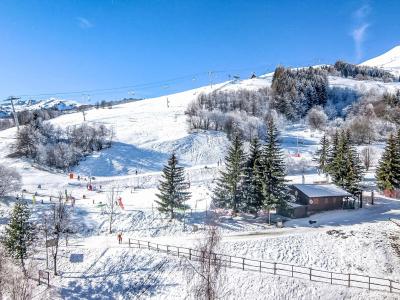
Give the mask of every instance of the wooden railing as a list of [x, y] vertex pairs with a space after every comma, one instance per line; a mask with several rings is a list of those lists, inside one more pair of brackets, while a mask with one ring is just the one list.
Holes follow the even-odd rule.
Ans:
[[[224, 254], [213, 253], [207, 256], [206, 260], [218, 261], [228, 268], [237, 268], [243, 270], [297, 278], [343, 286], [368, 289], [400, 294], [400, 282], [385, 278], [373, 277], [365, 275], [334, 272], [305, 267], [282, 263], [263, 261], [228, 255]], [[190, 260], [201, 260], [205, 258], [199, 250], [183, 247], [154, 243], [147, 241], [132, 239], [128, 239], [129, 247], [142, 248], [161, 252], [180, 257], [184, 257]]]

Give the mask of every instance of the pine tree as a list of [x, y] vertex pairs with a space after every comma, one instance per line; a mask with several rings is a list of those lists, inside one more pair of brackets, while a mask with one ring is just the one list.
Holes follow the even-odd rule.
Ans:
[[337, 164], [337, 158], [339, 154], [339, 133], [337, 130], [332, 138], [332, 144], [329, 152], [328, 159], [328, 164], [327, 168], [328, 174], [332, 177], [334, 177], [337, 170], [339, 166]]
[[333, 150], [331, 154], [332, 155], [332, 159], [329, 167], [329, 171], [334, 183], [352, 193], [358, 192], [359, 188], [359, 183], [362, 179], [363, 173], [363, 168], [357, 152], [354, 146], [352, 145], [350, 133], [349, 131], [343, 131], [339, 134], [335, 134], [332, 148]]
[[400, 188], [400, 152], [398, 143], [396, 143], [395, 137], [391, 134], [388, 139], [387, 144], [380, 160], [379, 159], [378, 167], [376, 172], [376, 176], [378, 187], [382, 190], [388, 190], [392, 191], [396, 188]]
[[158, 210], [163, 213], [169, 213], [172, 220], [174, 217], [174, 209], [186, 209], [187, 207], [185, 201], [189, 200], [191, 196], [190, 192], [188, 190], [188, 184], [185, 180], [184, 168], [179, 166], [178, 165], [178, 161], [174, 153], [173, 153], [168, 161], [167, 165], [165, 165], [163, 169], [163, 173], [159, 188], [159, 194], [155, 195], [161, 200], [155, 202], [159, 205]]
[[262, 180], [261, 179], [263, 198], [263, 207], [268, 210], [269, 214], [271, 208], [281, 207], [285, 207], [287, 202], [290, 198], [289, 189], [285, 182], [285, 166], [282, 151], [278, 142], [278, 133], [275, 125], [272, 119], [270, 119], [267, 124], [267, 133], [266, 142], [262, 150], [261, 164]]
[[26, 272], [25, 267], [25, 260], [28, 256], [28, 253], [32, 244], [34, 240], [34, 228], [32, 224], [29, 219], [30, 217], [30, 213], [27, 204], [23, 202], [18, 202], [14, 205], [10, 220], [5, 230], [5, 234], [4, 236], [3, 243], [7, 252], [9, 256], [15, 259], [20, 261], [24, 273]]
[[242, 183], [244, 175], [244, 162], [245, 160], [242, 140], [237, 133], [232, 140], [232, 144], [228, 150], [228, 154], [225, 158], [225, 170], [220, 172], [220, 177], [217, 181], [217, 184], [214, 190], [213, 202], [217, 207], [231, 209], [236, 213], [238, 212], [242, 201]]
[[316, 151], [314, 159], [318, 164], [318, 168], [319, 172], [326, 173], [324, 174], [328, 173], [329, 167], [329, 162], [330, 148], [329, 141], [326, 135], [323, 135], [320, 142], [320, 148]]
[[251, 142], [250, 147], [250, 154], [245, 166], [245, 171], [243, 183], [243, 209], [244, 211], [257, 214], [258, 211], [262, 208], [263, 198], [263, 193], [261, 166], [261, 147], [260, 142], [258, 138], [254, 138]]
[[362, 181], [364, 168], [363, 167], [362, 162], [356, 149], [351, 140], [351, 135], [348, 129], [344, 134], [344, 138], [346, 141], [345, 155], [346, 159], [345, 170], [347, 171], [346, 174], [344, 188], [351, 193], [355, 194], [355, 193], [360, 191], [359, 183]]

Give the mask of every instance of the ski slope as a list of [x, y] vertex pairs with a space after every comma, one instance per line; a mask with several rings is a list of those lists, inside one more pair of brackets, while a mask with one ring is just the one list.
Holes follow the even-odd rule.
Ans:
[[400, 75], [400, 45], [393, 48], [387, 52], [374, 58], [368, 60], [362, 63], [361, 64], [361, 65], [381, 68], [385, 69], [389, 71], [390, 71], [398, 76]]
[[[102, 189], [91, 191], [86, 190], [87, 181], [68, 178], [67, 173], [35, 166], [27, 159], [7, 158], [16, 133], [15, 127], [0, 132], [0, 163], [17, 168], [23, 177], [23, 188], [32, 193], [38, 192], [37, 205], [31, 204], [35, 218], [39, 218], [42, 212], [52, 206], [48, 195], [55, 196], [66, 189], [77, 199], [73, 220], [77, 235], [70, 245], [62, 248], [60, 269], [61, 276], [52, 278], [53, 289], [45, 291], [38, 289], [44, 299], [77, 299], [81, 298], [120, 299], [133, 298], [139, 293], [142, 298], [167, 299], [183, 299], [190, 284], [186, 280], [182, 260], [144, 250], [127, 249], [126, 244], [119, 247], [114, 234], [108, 235], [109, 217], [98, 205], [107, 201], [107, 191], [114, 186], [123, 200], [125, 209], [118, 208], [113, 225], [114, 232], [123, 232], [125, 241], [129, 237], [146, 239], [163, 243], [194, 247], [203, 234], [204, 226], [211, 200], [211, 191], [220, 169], [217, 162], [224, 158], [229, 141], [224, 133], [212, 131], [188, 131], [185, 113], [188, 104], [202, 92], [206, 93], [218, 90], [256, 89], [271, 85], [272, 73], [258, 78], [226, 82], [165, 96], [117, 105], [111, 108], [87, 110], [85, 122], [113, 127], [116, 134], [111, 148], [90, 155], [71, 171], [84, 177], [95, 176], [94, 184]], [[400, 202], [382, 197], [375, 204], [356, 211], [338, 211], [316, 214], [309, 218], [287, 221], [283, 230], [267, 225], [265, 215], [255, 219], [247, 214], [233, 218], [228, 214], [220, 216], [218, 221], [223, 237], [221, 252], [255, 258], [290, 263], [342, 272], [354, 272], [400, 280], [400, 259], [392, 248], [392, 239], [399, 231], [387, 218], [400, 218]], [[265, 299], [266, 295], [280, 299], [397, 299], [393, 295], [267, 275], [226, 270], [226, 294], [229, 299]], [[176, 153], [180, 161], [186, 168], [186, 175], [191, 183], [192, 198], [188, 203], [191, 210], [186, 213], [184, 220], [170, 221], [156, 212], [156, 189], [161, 177], [161, 169], [172, 152]], [[326, 179], [317, 174], [310, 163], [321, 136], [321, 132], [313, 132], [303, 124], [286, 125], [282, 130], [280, 139], [290, 170], [288, 180], [294, 183], [302, 182], [301, 172], [305, 171], [304, 181], [310, 183]], [[374, 89], [383, 91], [400, 89], [400, 84], [329, 77], [331, 86], [346, 87], [359, 90]], [[64, 127], [83, 123], [83, 114], [76, 112], [58, 117], [49, 121], [56, 126]], [[4, 224], [12, 203], [0, 203], [0, 224]], [[43, 268], [45, 251], [40, 247], [36, 254], [37, 261]], [[32, 194], [25, 193], [25, 199], [31, 200]], [[318, 221], [314, 226], [308, 223], [310, 219]], [[374, 147], [380, 151], [384, 145], [378, 144]], [[299, 151], [300, 157], [293, 156]]]

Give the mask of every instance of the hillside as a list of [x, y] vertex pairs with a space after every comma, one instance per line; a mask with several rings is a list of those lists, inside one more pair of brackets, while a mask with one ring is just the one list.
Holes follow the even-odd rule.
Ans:
[[[36, 292], [49, 299], [66, 299], [93, 298], [100, 299], [133, 297], [139, 293], [145, 298], [166, 299], [184, 299], [191, 283], [186, 272], [187, 261], [152, 251], [129, 248], [127, 238], [136, 238], [159, 243], [195, 247], [202, 238], [210, 212], [214, 183], [222, 168], [219, 162], [224, 159], [229, 141], [224, 132], [209, 130], [189, 130], [185, 111], [190, 103], [201, 93], [217, 91], [257, 90], [271, 85], [272, 73], [252, 79], [230, 81], [169, 95], [116, 105], [111, 108], [87, 109], [84, 122], [82, 113], [78, 112], [62, 115], [46, 122], [62, 127], [83, 124], [103, 124], [114, 129], [115, 133], [112, 147], [89, 155], [71, 170], [75, 177], [71, 180], [66, 172], [37, 165], [28, 159], [9, 157], [16, 133], [16, 127], [0, 131], [0, 163], [17, 169], [23, 178], [24, 198], [29, 201], [35, 220], [40, 220], [43, 212], [50, 210], [59, 191], [67, 190], [76, 200], [72, 221], [73, 234], [68, 245], [61, 247], [60, 276], [51, 276], [52, 288], [37, 287]], [[400, 202], [378, 195], [375, 204], [356, 210], [340, 210], [316, 214], [308, 218], [288, 220], [283, 229], [267, 224], [266, 213], [256, 217], [244, 213], [234, 218], [227, 212], [221, 212], [216, 221], [222, 235], [221, 253], [338, 272], [361, 274], [400, 280], [400, 258], [395, 251], [397, 228], [388, 218], [400, 218]], [[278, 298], [337, 299], [396, 299], [397, 295], [345, 286], [340, 287], [298, 279], [227, 268], [224, 280], [228, 299], [264, 299], [267, 294]], [[288, 170], [287, 181], [296, 183], [326, 180], [324, 176], [317, 173], [312, 159], [323, 132], [309, 129], [303, 122], [281, 124], [280, 138]], [[157, 212], [156, 195], [163, 166], [173, 151], [185, 168], [192, 196], [182, 219], [172, 221]], [[362, 92], [374, 90], [379, 93], [400, 90], [400, 83], [365, 80], [328, 76], [330, 87], [346, 88]], [[124, 204], [123, 208], [118, 206], [113, 224], [113, 233], [109, 235], [109, 216], [102, 205], [108, 201], [110, 190], [116, 188]], [[0, 231], [4, 226], [11, 208], [11, 202], [0, 202]], [[35, 255], [38, 267], [44, 269], [45, 257], [44, 247], [39, 246]], [[379, 157], [384, 143], [370, 145]], [[123, 245], [116, 244], [116, 232], [123, 232]], [[366, 175], [366, 181], [373, 181], [375, 165]], [[89, 176], [95, 178], [90, 180], [96, 189], [90, 192], [86, 187]], [[38, 199], [33, 203], [32, 196], [36, 191]]]
[[396, 46], [387, 52], [374, 58], [368, 60], [362, 63], [360, 65], [382, 68], [392, 72], [398, 76], [400, 75], [400, 46]]

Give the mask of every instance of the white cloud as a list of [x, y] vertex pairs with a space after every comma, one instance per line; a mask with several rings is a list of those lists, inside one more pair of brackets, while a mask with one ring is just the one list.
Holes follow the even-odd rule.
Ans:
[[83, 28], [81, 29], [86, 29], [94, 27], [94, 24], [87, 19], [82, 17], [78, 17], [77, 20], [79, 27]]
[[352, 31], [352, 36], [354, 41], [356, 54], [357, 61], [358, 61], [362, 58], [363, 54], [363, 50], [362, 48], [366, 33], [369, 26], [369, 24], [368, 23], [364, 23], [360, 25]]
[[366, 18], [367, 17], [371, 10], [371, 6], [369, 4], [365, 4], [362, 6], [354, 12], [354, 17], [360, 19]]
[[357, 9], [353, 14], [353, 19], [356, 27], [352, 30], [351, 35], [353, 39], [354, 43], [356, 60], [360, 61], [363, 56], [363, 43], [367, 34], [367, 31], [370, 26], [370, 24], [367, 19], [371, 11], [371, 7], [369, 4], [365, 4]]

